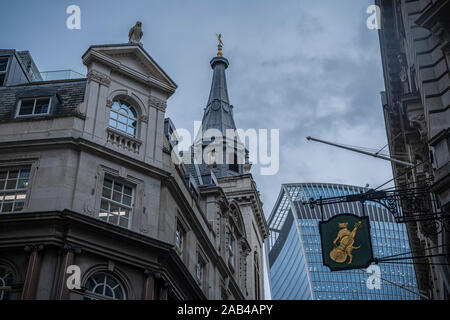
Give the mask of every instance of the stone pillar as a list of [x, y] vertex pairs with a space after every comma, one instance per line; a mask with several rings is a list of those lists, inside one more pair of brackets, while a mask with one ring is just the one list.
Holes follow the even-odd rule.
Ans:
[[68, 300], [70, 291], [67, 285], [67, 268], [74, 264], [75, 254], [81, 253], [81, 249], [73, 246], [70, 244], [65, 244], [62, 249], [63, 257], [60, 265], [58, 286], [56, 291], [55, 300]]
[[169, 284], [166, 280], [164, 283], [163, 281], [160, 291], [160, 295], [159, 300], [168, 300], [168, 290]]
[[33, 300], [36, 298], [36, 294], [39, 277], [40, 266], [41, 260], [41, 253], [45, 247], [42, 245], [37, 246], [33, 245], [28, 245], [24, 247], [25, 252], [30, 252], [30, 255], [26, 274], [25, 281], [22, 294], [22, 300]]
[[144, 300], [154, 300], [155, 298], [155, 278], [153, 273], [148, 269], [147, 268], [144, 272], [145, 279], [142, 298]]

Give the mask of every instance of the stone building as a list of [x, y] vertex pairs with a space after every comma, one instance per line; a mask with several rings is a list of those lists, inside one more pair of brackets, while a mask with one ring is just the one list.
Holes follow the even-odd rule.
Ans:
[[[91, 46], [81, 58], [88, 71], [86, 78], [43, 81], [30, 53], [11, 50], [0, 50], [0, 299], [264, 299], [263, 262], [262, 246], [268, 230], [256, 185], [250, 173], [232, 164], [217, 177], [212, 170], [194, 165], [175, 164], [171, 159], [173, 123], [165, 117], [167, 102], [178, 86], [152, 58], [140, 43], [131, 43]], [[224, 58], [213, 58], [214, 73], [210, 101], [221, 100], [215, 87], [226, 91]], [[73, 274], [72, 265], [80, 267], [81, 288], [69, 288], [66, 284], [68, 277]], [[225, 107], [234, 124], [227, 97]]]
[[[450, 76], [449, 72], [450, 56], [450, 0], [417, 0], [413, 1], [399, 0], [376, 0], [376, 4], [381, 8], [381, 28], [379, 32], [386, 90], [383, 94], [383, 105], [390, 152], [393, 157], [412, 163], [412, 168], [393, 163], [393, 171], [397, 188], [431, 186], [430, 191], [431, 206], [428, 211], [436, 213], [439, 218], [446, 217], [450, 211]], [[423, 221], [413, 222], [407, 224], [413, 255], [417, 257], [435, 256], [421, 259], [415, 258], [415, 266], [419, 288], [433, 299], [450, 299], [449, 239], [450, 231], [448, 220], [427, 219]]]

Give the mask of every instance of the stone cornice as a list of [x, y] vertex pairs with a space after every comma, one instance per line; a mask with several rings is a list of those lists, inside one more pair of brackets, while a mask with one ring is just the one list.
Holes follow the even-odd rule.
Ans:
[[162, 178], [167, 177], [170, 173], [162, 169], [128, 156], [122, 153], [113, 150], [82, 138], [75, 138], [72, 137], [68, 138], [56, 138], [7, 142], [2, 142], [0, 146], [0, 150], [27, 150], [49, 148], [49, 149], [66, 147], [77, 148], [81, 148], [87, 151], [96, 153], [110, 160], [114, 160], [118, 162], [129, 166], [153, 177]]

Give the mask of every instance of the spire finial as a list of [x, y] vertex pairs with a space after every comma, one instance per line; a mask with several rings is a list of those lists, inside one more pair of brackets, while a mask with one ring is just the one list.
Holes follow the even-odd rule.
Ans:
[[219, 57], [223, 57], [222, 49], [223, 49], [222, 35], [220, 34], [216, 34], [218, 41], [219, 41], [218, 50], [217, 56]]

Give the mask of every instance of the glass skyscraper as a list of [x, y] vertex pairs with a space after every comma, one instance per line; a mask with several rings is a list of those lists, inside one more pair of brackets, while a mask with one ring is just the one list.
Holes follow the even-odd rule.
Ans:
[[[271, 235], [265, 242], [269, 272], [269, 279], [273, 300], [407, 300], [420, 299], [414, 268], [410, 259], [399, 262], [380, 264], [380, 286], [370, 289], [366, 282], [370, 276], [375, 277], [374, 273], [369, 274], [364, 269], [331, 272], [322, 262], [321, 244], [318, 224], [322, 217], [319, 207], [312, 208], [301, 203], [312, 198], [317, 199], [354, 194], [369, 191], [365, 188], [334, 184], [301, 183], [283, 185], [279, 197], [268, 221]], [[381, 258], [410, 252], [406, 228], [404, 224], [396, 223], [392, 215], [380, 204], [373, 202], [365, 202], [365, 214], [370, 217], [371, 234], [374, 257]], [[352, 213], [362, 217], [362, 204], [358, 202], [334, 204], [323, 206], [324, 221], [340, 213]]]

